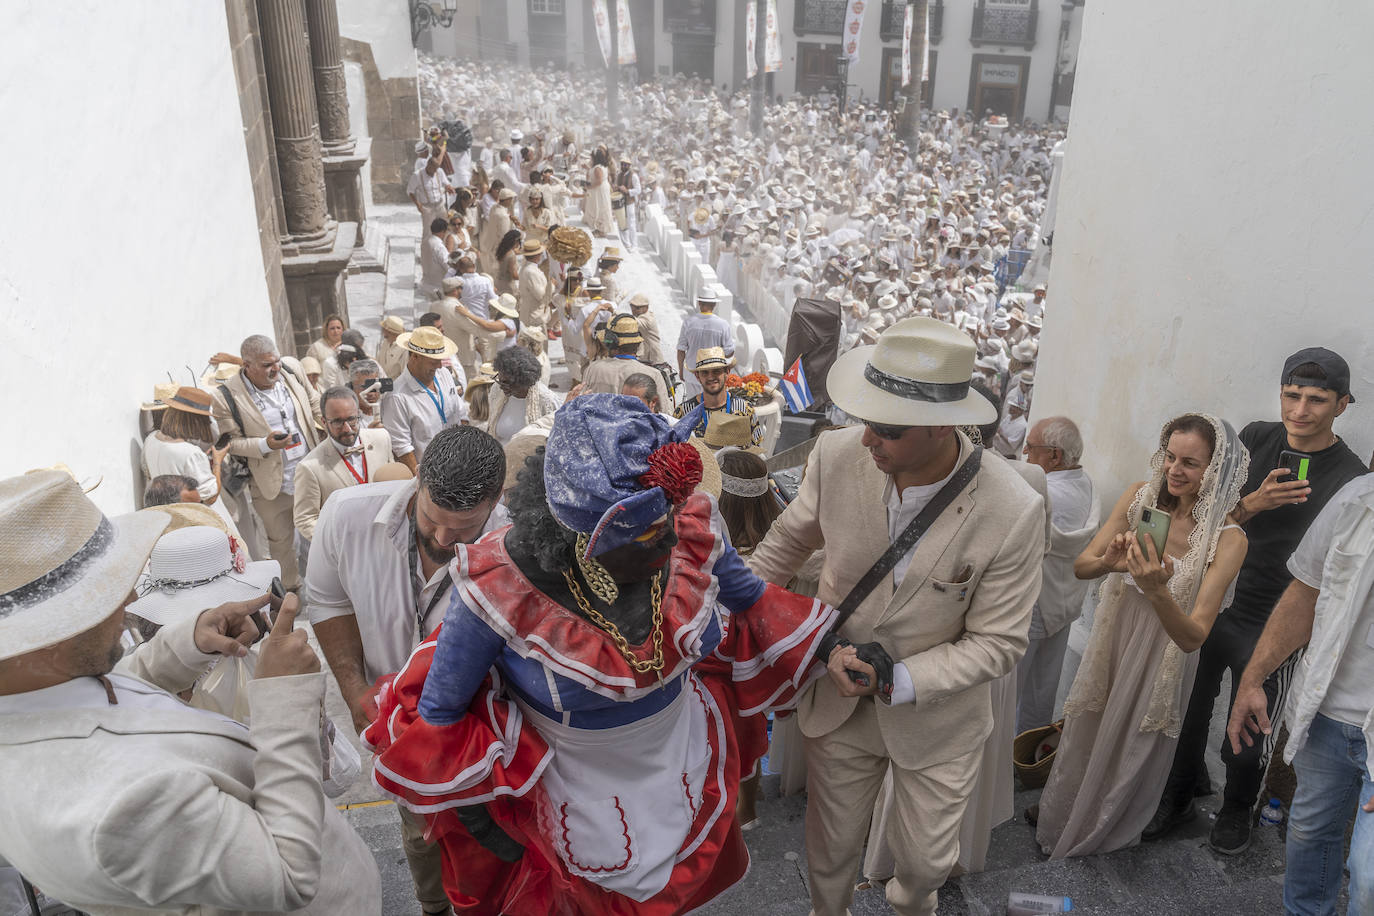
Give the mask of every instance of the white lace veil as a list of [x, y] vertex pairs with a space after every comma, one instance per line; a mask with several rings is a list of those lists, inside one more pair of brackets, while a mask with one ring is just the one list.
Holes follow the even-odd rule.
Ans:
[[[1175, 558], [1175, 571], [1167, 586], [1185, 615], [1192, 612], [1206, 570], [1213, 559], [1227, 517], [1237, 503], [1249, 471], [1250, 454], [1228, 422], [1209, 415], [1199, 415], [1212, 425], [1217, 445], [1201, 481], [1199, 497], [1191, 513], [1196, 524], [1188, 539], [1188, 550], [1183, 558]], [[1103, 709], [1110, 690], [1111, 648], [1126, 582], [1123, 573], [1111, 573], [1102, 586], [1093, 627], [1079, 672], [1070, 690], [1064, 709], [1066, 717]], [[1183, 651], [1172, 641], [1168, 645], [1155, 676], [1147, 713], [1140, 725], [1140, 731], [1160, 731], [1175, 738], [1181, 727]], [[1137, 491], [1128, 511], [1128, 530], [1134, 531], [1144, 507], [1155, 505], [1163, 480], [1168, 428], [1176, 421], [1170, 420], [1161, 431], [1160, 446], [1150, 461], [1150, 479]], [[1228, 605], [1236, 583], [1231, 582], [1221, 607]]]

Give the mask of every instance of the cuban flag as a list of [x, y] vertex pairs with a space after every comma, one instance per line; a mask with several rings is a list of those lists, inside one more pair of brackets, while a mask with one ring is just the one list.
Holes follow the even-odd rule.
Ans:
[[802, 360], [799, 355], [795, 362], [782, 377], [782, 393], [790, 411], [795, 414], [799, 414], [813, 403], [814, 398], [808, 384], [802, 364]]

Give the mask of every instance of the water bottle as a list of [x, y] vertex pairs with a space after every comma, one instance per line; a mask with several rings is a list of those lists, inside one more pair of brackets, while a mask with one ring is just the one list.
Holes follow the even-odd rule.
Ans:
[[1070, 897], [1062, 896], [1046, 896], [1012, 891], [1009, 895], [1007, 910], [1008, 916], [1036, 916], [1040, 914], [1071, 912], [1074, 908]]
[[1281, 801], [1277, 798], [1271, 798], [1266, 806], [1262, 811], [1259, 817], [1259, 824], [1266, 826], [1276, 826], [1282, 823], [1284, 818], [1281, 806]]

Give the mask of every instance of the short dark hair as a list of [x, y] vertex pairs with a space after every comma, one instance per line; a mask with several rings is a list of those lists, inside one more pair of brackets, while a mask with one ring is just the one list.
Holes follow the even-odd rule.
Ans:
[[448, 229], [449, 225], [448, 220], [443, 218], [435, 218], [430, 225], [430, 232], [435, 235], [439, 235]]
[[321, 415], [323, 415], [326, 408], [327, 403], [332, 400], [345, 400], [350, 402], [353, 406], [357, 407], [359, 403], [356, 393], [350, 388], [343, 386], [336, 386], [328, 389], [322, 394], [320, 401], [320, 407]]
[[472, 426], [450, 426], [440, 431], [425, 449], [418, 470], [419, 485], [426, 490], [431, 500], [442, 509], [450, 511], [465, 511], [500, 495], [504, 486], [506, 463], [503, 447], [496, 438]]
[[181, 493], [186, 490], [198, 490], [198, 482], [193, 478], [183, 475], [167, 474], [154, 477], [149, 483], [144, 493], [144, 507], [150, 507], [168, 505], [182, 502]]
[[515, 388], [524, 388], [531, 387], [539, 381], [542, 373], [542, 365], [536, 356], [530, 351], [521, 347], [507, 347], [498, 351], [493, 358], [493, 368], [499, 377]]
[[417, 323], [417, 327], [424, 326], [437, 326], [442, 324], [442, 317], [439, 313], [430, 311], [421, 315]]

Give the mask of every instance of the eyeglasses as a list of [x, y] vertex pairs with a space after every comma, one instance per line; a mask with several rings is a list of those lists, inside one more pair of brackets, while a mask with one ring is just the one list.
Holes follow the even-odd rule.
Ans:
[[1043, 444], [1035, 444], [1027, 442], [1024, 449], [1028, 452], [1033, 449], [1047, 449], [1055, 451], [1059, 451], [1058, 447], [1051, 446]]
[[900, 439], [905, 432], [915, 427], [910, 426], [890, 425], [877, 423], [865, 420], [864, 425], [877, 436], [882, 439], [892, 441]]
[[325, 420], [331, 428], [350, 427], [359, 427], [362, 418], [359, 414], [349, 417]]

